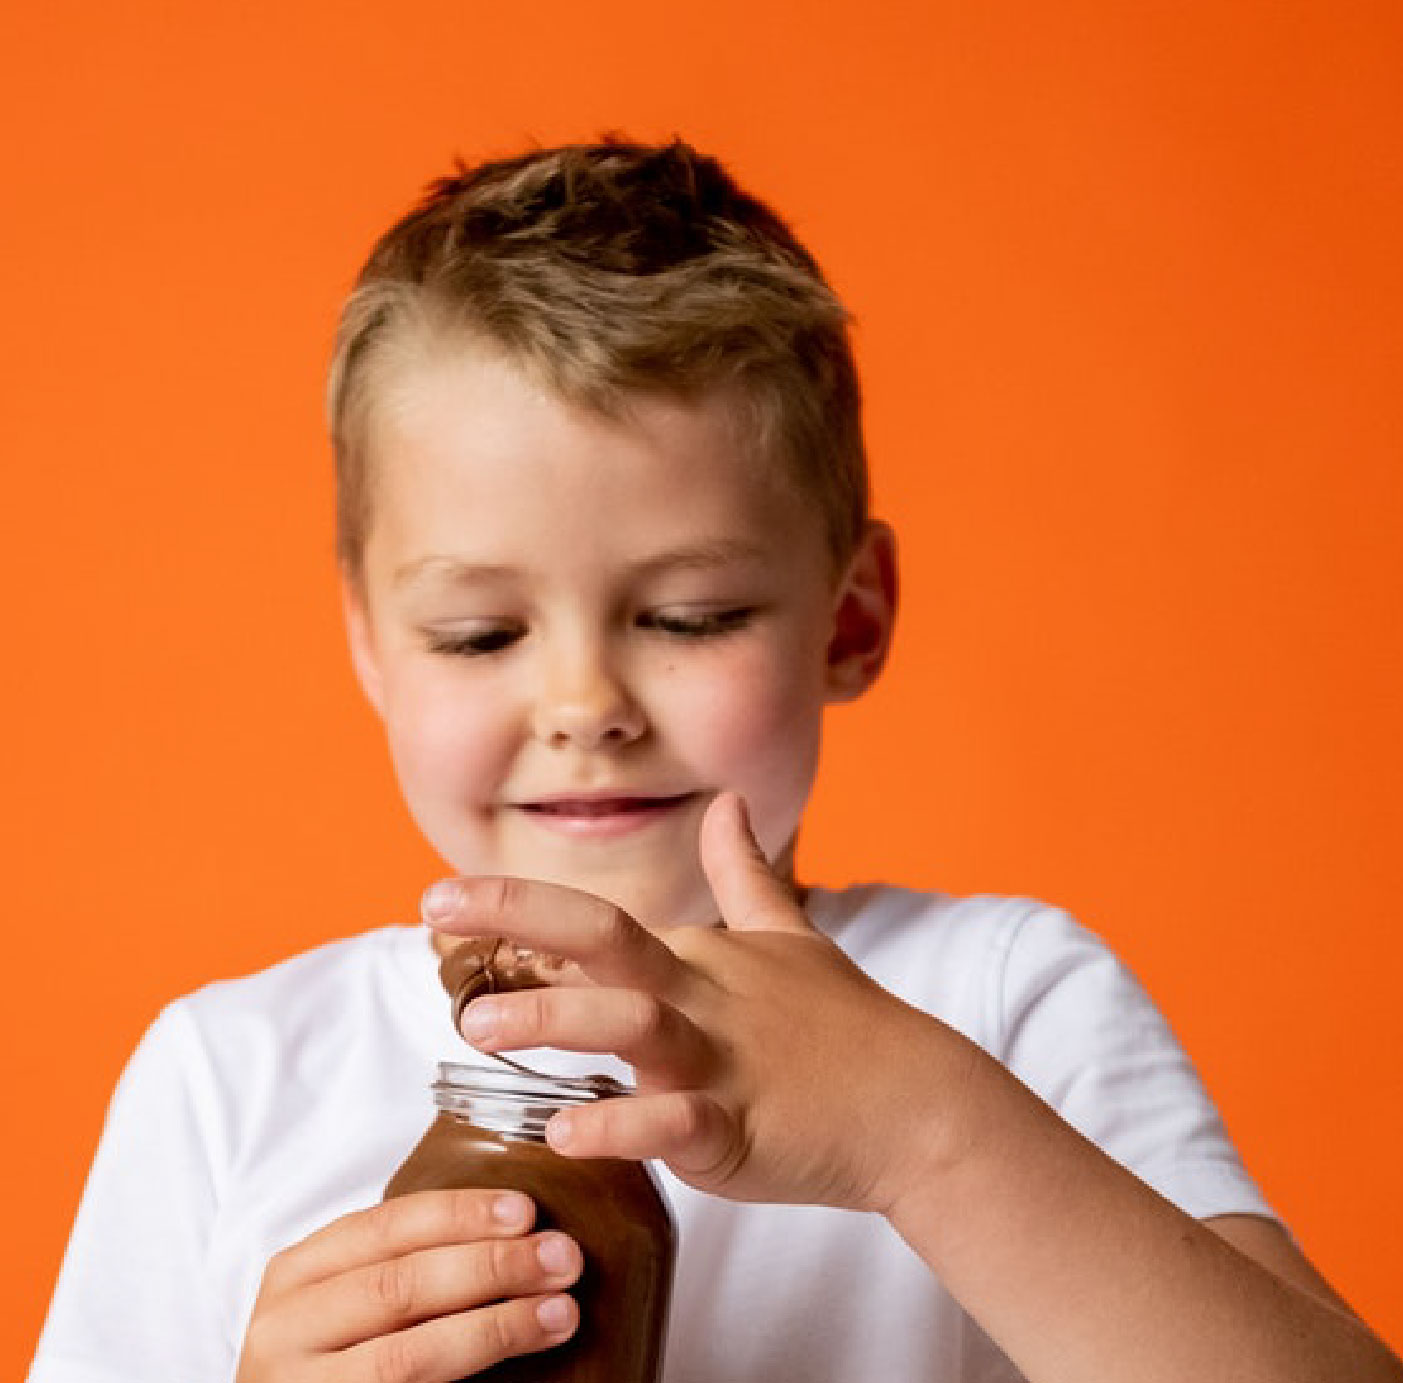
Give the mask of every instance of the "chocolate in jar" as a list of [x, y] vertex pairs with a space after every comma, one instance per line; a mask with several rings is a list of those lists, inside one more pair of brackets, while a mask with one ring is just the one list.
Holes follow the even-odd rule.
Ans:
[[[556, 1110], [624, 1091], [608, 1078], [555, 1078], [505, 1066], [500, 1069], [441, 1063], [434, 1093], [437, 1114], [425, 1135], [387, 1185], [385, 1199], [426, 1189], [514, 1189], [528, 1194], [537, 1205], [536, 1228], [555, 1228], [573, 1237], [583, 1252], [584, 1270], [573, 1292], [580, 1306], [580, 1326], [568, 1342], [545, 1351], [504, 1361], [475, 1376], [489, 1383], [656, 1383], [660, 1375], [675, 1246], [673, 1221], [649, 1169], [643, 1163], [618, 1159], [573, 1159], [556, 1154], [544, 1141], [544, 1123]], [[491, 942], [462, 947], [445, 959], [440, 973], [453, 1001], [454, 1020], [475, 993], [536, 986], [556, 963], [527, 953], [505, 952]]]

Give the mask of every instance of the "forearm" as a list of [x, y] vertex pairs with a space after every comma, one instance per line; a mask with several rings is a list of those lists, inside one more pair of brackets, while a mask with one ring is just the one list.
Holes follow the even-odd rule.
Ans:
[[1085, 1140], [991, 1059], [971, 1051], [957, 1111], [932, 1111], [939, 1156], [888, 1212], [893, 1225], [1032, 1383], [1185, 1383], [1229, 1377], [1242, 1383], [1401, 1383], [1403, 1368], [1356, 1318], [1273, 1275], [1165, 1200]]

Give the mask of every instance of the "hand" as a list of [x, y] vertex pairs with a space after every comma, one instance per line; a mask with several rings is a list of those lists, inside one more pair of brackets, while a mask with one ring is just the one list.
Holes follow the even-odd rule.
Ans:
[[617, 1055], [635, 1068], [637, 1094], [556, 1115], [546, 1129], [551, 1146], [570, 1156], [660, 1157], [684, 1182], [730, 1198], [815, 1203], [886, 1212], [912, 1180], [924, 1176], [942, 1125], [930, 1118], [932, 1094], [957, 1090], [979, 1050], [944, 1025], [901, 1002], [870, 979], [811, 924], [755, 843], [739, 797], [722, 793], [709, 807], [701, 828], [701, 861], [725, 926], [650, 932], [611, 903], [578, 890], [524, 879], [464, 878], [426, 894], [425, 920], [453, 936], [499, 936], [573, 961], [580, 983], [477, 998], [463, 1011], [462, 1034], [482, 1052], [542, 1046]]
[[535, 1211], [530, 1199], [516, 1193], [473, 1191], [421, 1191], [345, 1216], [273, 1257], [267, 1266], [244, 1342], [235, 1383], [397, 1383], [452, 1383], [509, 1357], [537, 1351], [567, 1340], [578, 1324], [578, 1307], [564, 1292], [579, 1276], [583, 1260], [576, 1243], [559, 1233], [529, 1234]]

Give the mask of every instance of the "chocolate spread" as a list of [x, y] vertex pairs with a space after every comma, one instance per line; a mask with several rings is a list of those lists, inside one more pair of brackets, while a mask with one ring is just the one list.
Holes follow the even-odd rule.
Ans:
[[451, 950], [440, 963], [439, 973], [442, 984], [450, 997], [453, 1026], [457, 1030], [464, 1009], [473, 998], [488, 992], [509, 992], [561, 983], [573, 968], [568, 962], [546, 953], [521, 948], [501, 938], [470, 938]]
[[[586, 1266], [574, 1292], [580, 1307], [580, 1327], [570, 1341], [546, 1351], [503, 1361], [476, 1376], [486, 1383], [655, 1383], [660, 1375], [675, 1243], [673, 1222], [647, 1166], [633, 1160], [564, 1158], [545, 1145], [540, 1128], [554, 1106], [550, 1079], [525, 1074], [526, 1095], [519, 1126], [502, 1115], [501, 1097], [473, 1088], [473, 1068], [444, 1064], [435, 1090], [439, 1111], [428, 1131], [387, 1185], [385, 1199], [419, 1190], [448, 1188], [515, 1189], [528, 1194], [537, 1205], [537, 1227], [561, 1229], [581, 1246]], [[451, 998], [455, 1027], [466, 1003], [479, 993], [537, 987], [561, 975], [566, 963], [493, 940], [473, 941], [458, 948], [443, 960], [439, 973]], [[561, 1103], [577, 1103], [595, 1097], [588, 1081], [574, 1081], [561, 1094]], [[479, 1071], [486, 1085], [521, 1084], [518, 1075]]]

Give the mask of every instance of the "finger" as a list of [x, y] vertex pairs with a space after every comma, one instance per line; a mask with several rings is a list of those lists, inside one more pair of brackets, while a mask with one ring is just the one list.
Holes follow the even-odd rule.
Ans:
[[794, 899], [790, 885], [777, 876], [754, 837], [743, 798], [732, 792], [723, 792], [712, 800], [703, 818], [700, 833], [700, 861], [725, 924], [733, 930], [773, 930], [811, 932], [812, 927]]
[[575, 1242], [557, 1231], [514, 1240], [486, 1240], [471, 1244], [440, 1247], [387, 1259], [312, 1285], [275, 1306], [267, 1328], [279, 1332], [292, 1347], [317, 1354], [347, 1348], [435, 1318], [518, 1297], [563, 1290], [578, 1280], [584, 1260]]
[[532, 1200], [517, 1192], [470, 1189], [415, 1192], [342, 1217], [271, 1258], [264, 1277], [265, 1290], [274, 1295], [364, 1266], [426, 1248], [522, 1235], [531, 1227], [536, 1212]]
[[614, 904], [587, 892], [543, 881], [504, 877], [462, 877], [434, 884], [425, 894], [420, 909], [426, 923], [452, 935], [498, 936], [574, 961], [594, 982], [666, 993], [685, 973], [685, 967], [663, 942]]
[[394, 1334], [360, 1344], [339, 1356], [347, 1383], [445, 1383], [468, 1378], [508, 1358], [533, 1353], [564, 1342], [575, 1332], [579, 1323], [578, 1304], [567, 1294], [523, 1298], [432, 1320]]
[[557, 1151], [572, 1157], [662, 1158], [684, 1179], [700, 1185], [719, 1186], [743, 1161], [744, 1141], [740, 1126], [714, 1099], [691, 1090], [602, 1101], [555, 1114], [546, 1126], [547, 1141]]
[[705, 1082], [717, 1059], [712, 1043], [691, 1020], [663, 1000], [637, 989], [590, 988], [554, 989], [547, 988], [477, 998], [465, 1008], [461, 1025], [462, 1036], [481, 1052], [496, 1052], [547, 1046], [572, 1051], [615, 1055], [652, 1079], [676, 1085], [696, 1085]]

